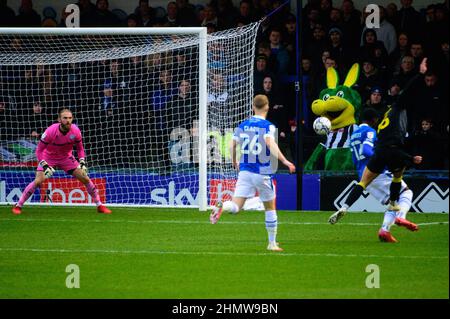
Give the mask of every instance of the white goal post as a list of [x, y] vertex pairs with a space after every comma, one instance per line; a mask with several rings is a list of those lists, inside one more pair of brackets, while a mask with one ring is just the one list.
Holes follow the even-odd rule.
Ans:
[[[90, 176], [100, 192], [102, 198], [109, 206], [192, 206], [204, 211], [211, 205], [229, 195], [235, 179], [235, 173], [231, 166], [228, 148], [233, 128], [251, 114], [251, 102], [253, 95], [253, 68], [256, 33], [260, 23], [208, 35], [205, 28], [0, 28], [0, 204], [12, 204], [17, 201], [25, 186], [33, 180], [36, 165], [35, 150], [40, 137], [47, 126], [56, 122], [58, 108], [69, 107], [74, 115], [74, 123], [81, 128]], [[63, 171], [59, 170], [30, 199], [28, 204], [50, 204], [91, 205], [92, 200], [83, 187]]]

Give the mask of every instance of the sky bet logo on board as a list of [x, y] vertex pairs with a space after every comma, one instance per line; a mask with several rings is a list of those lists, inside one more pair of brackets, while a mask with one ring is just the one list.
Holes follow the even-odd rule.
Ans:
[[[92, 204], [93, 202], [91, 197], [87, 192], [86, 188], [82, 183], [75, 179], [71, 178], [51, 178], [44, 181], [40, 189], [40, 201], [43, 202], [61, 203], [80, 204], [80, 203], [87, 204]], [[101, 201], [106, 203], [106, 180], [103, 178], [91, 178], [92, 182], [96, 185]]]
[[[170, 181], [166, 187], [155, 188], [151, 190], [150, 194], [151, 198], [151, 204], [157, 204], [175, 206], [198, 205], [198, 193], [189, 188], [183, 188], [177, 189], [177, 185], [175, 181]], [[216, 179], [212, 179], [210, 182], [210, 186], [211, 206], [216, 203], [218, 198], [222, 200], [227, 200], [231, 199], [236, 180], [232, 179], [226, 179], [222, 180]]]
[[[177, 189], [177, 185], [175, 181], [170, 181], [166, 187], [155, 188], [150, 191], [151, 200], [151, 204], [155, 204], [175, 206], [198, 205], [198, 193], [190, 188], [183, 188]], [[223, 202], [224, 201], [231, 200], [233, 195], [236, 179], [211, 179], [209, 182], [209, 200], [210, 205], [214, 205], [219, 201]], [[277, 181], [273, 180], [275, 187]], [[255, 196], [258, 196], [257, 192]]]
[[[77, 204], [93, 204], [92, 198], [88, 193], [85, 186], [77, 180], [73, 178], [51, 178], [45, 180], [40, 189], [40, 201], [43, 202]], [[106, 180], [103, 178], [92, 178], [91, 180], [97, 188], [101, 201], [106, 203]]]
[[[6, 181], [2, 180], [0, 180], [0, 202], [16, 203], [20, 198], [22, 194], [22, 192], [21, 188], [14, 188], [7, 192], [6, 187]], [[29, 200], [31, 200], [31, 196]]]
[[[75, 179], [71, 178], [51, 178], [45, 180], [40, 189], [38, 198], [35, 196], [31, 196], [28, 202], [32, 201], [36, 203], [36, 201], [53, 203], [86, 204], [92, 204], [93, 202], [91, 196], [87, 193], [86, 188], [82, 183]], [[17, 203], [21, 196], [24, 186], [16, 187], [13, 183], [13, 188], [7, 191], [7, 184], [8, 180], [4, 181], [0, 180], [0, 202]], [[93, 178], [91, 179], [96, 186], [98, 190], [100, 198], [103, 202], [106, 202], [106, 179], [102, 178]], [[9, 182], [10, 187], [12, 186]]]
[[174, 205], [178, 206], [189, 205], [198, 205], [198, 195], [194, 198], [189, 188], [183, 188], [178, 191], [176, 189], [176, 184], [174, 181], [170, 181], [167, 186], [168, 187], [156, 188], [152, 189], [150, 194], [151, 196], [151, 204], [157, 204], [174, 206]]

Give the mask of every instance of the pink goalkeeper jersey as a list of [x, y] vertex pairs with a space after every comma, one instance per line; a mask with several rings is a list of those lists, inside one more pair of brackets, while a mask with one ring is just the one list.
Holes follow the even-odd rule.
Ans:
[[72, 156], [73, 148], [74, 144], [76, 146], [78, 158], [85, 158], [85, 153], [82, 141], [81, 131], [75, 124], [71, 124], [70, 130], [64, 135], [59, 129], [60, 123], [55, 123], [47, 128], [45, 132], [43, 133], [39, 144], [36, 153], [38, 161], [51, 159], [56, 160], [65, 159]]

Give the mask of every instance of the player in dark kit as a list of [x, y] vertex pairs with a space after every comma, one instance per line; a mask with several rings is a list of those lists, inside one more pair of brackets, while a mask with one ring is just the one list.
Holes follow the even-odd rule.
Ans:
[[377, 130], [378, 138], [373, 155], [370, 159], [364, 171], [359, 183], [355, 185], [341, 208], [329, 218], [329, 223], [334, 224], [345, 215], [349, 207], [355, 203], [368, 185], [387, 168], [394, 175], [390, 187], [390, 194], [388, 210], [399, 212], [400, 208], [397, 202], [399, 198], [403, 173], [406, 168], [409, 164], [420, 164], [422, 160], [422, 156], [412, 156], [404, 151], [405, 139], [407, 135], [407, 109], [411, 104], [411, 93], [416, 91], [418, 86], [423, 82], [423, 77], [427, 70], [427, 58], [424, 58], [420, 66], [420, 72], [409, 81], [395, 102], [390, 106]]

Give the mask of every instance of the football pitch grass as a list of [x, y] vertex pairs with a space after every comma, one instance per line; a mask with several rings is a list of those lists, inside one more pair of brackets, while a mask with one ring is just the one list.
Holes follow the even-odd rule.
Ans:
[[[0, 298], [117, 298], [176, 299], [180, 298], [209, 299], [250, 298], [290, 299], [353, 298], [449, 298], [449, 227], [447, 214], [408, 214], [409, 219], [420, 225], [420, 230], [414, 233], [396, 226], [392, 226], [392, 233], [400, 242], [395, 244], [378, 242], [377, 233], [384, 215], [377, 213], [350, 213], [336, 225], [328, 225], [327, 220], [331, 212], [278, 212], [278, 241], [285, 251], [281, 253], [266, 251], [267, 235], [264, 223], [264, 212], [243, 212], [236, 215], [224, 214], [217, 225], [210, 225], [208, 214], [189, 209], [115, 208], [112, 215], [97, 214], [93, 207], [24, 207], [22, 215], [14, 216], [8, 206], [0, 206]], [[66, 278], [73, 273], [66, 271], [66, 267], [72, 264], [79, 266], [80, 289], [66, 288]], [[366, 288], [366, 282], [377, 282], [372, 267], [379, 267], [379, 288]]]

